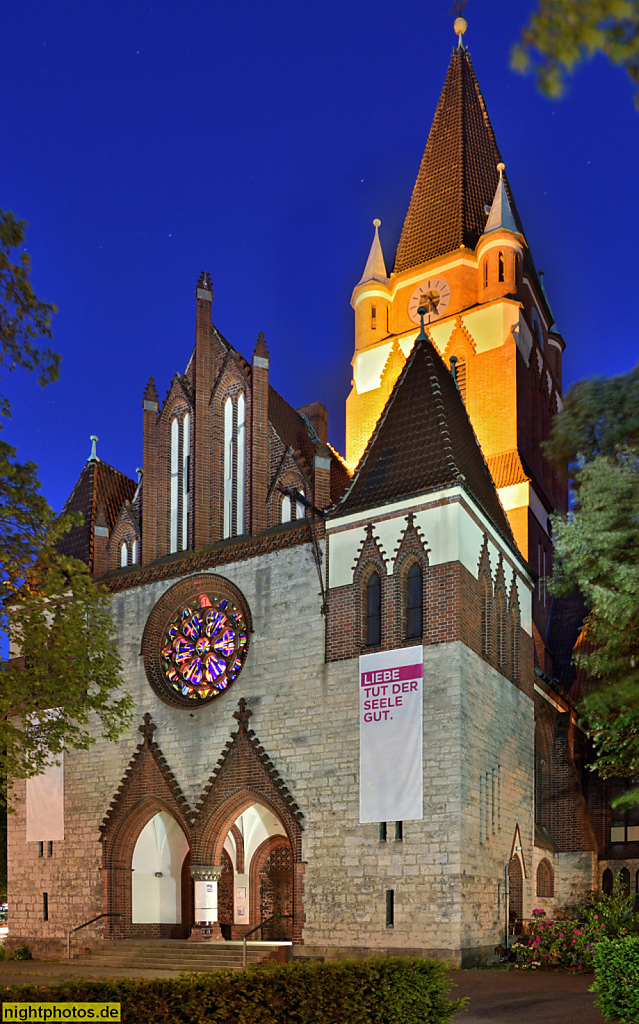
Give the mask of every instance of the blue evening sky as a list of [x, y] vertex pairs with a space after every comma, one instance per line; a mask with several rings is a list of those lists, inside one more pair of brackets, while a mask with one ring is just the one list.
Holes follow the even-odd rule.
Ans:
[[[259, 331], [264, 331], [271, 353], [271, 381], [295, 407], [320, 399], [329, 409], [329, 437], [341, 451], [353, 345], [351, 290], [360, 277], [372, 238], [372, 218], [379, 217], [387, 264], [393, 255], [453, 46], [451, 0], [324, 0], [314, 3], [196, 0], [33, 1], [4, 3], [0, 16], [3, 59], [0, 206], [29, 221], [27, 241], [37, 295], [57, 304], [53, 346], [63, 357], [59, 382], [42, 390], [23, 372], [3, 378], [1, 389], [13, 402], [14, 418], [3, 436], [38, 465], [45, 495], [60, 508], [90, 452], [89, 433], [99, 434], [98, 455], [132, 477], [141, 461], [141, 395], [149, 375], [163, 398], [173, 372], [184, 370], [194, 341], [195, 283], [201, 269], [210, 271], [214, 285], [213, 322], [248, 359]], [[565, 384], [588, 375], [624, 373], [638, 362], [634, 302], [639, 263], [636, 239], [639, 229], [639, 121], [626, 75], [600, 58], [579, 69], [562, 101], [550, 102], [536, 92], [534, 82], [509, 70], [509, 51], [534, 4], [529, 0], [469, 0], [467, 40], [536, 264], [545, 271], [548, 296], [568, 346], [564, 358]]]

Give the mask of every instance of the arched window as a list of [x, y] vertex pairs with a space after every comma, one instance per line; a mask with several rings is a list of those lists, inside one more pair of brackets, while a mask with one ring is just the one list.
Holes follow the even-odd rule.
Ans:
[[281, 522], [284, 523], [290, 522], [292, 518], [292, 513], [291, 500], [288, 495], [284, 495], [282, 499], [281, 508]]
[[182, 424], [182, 550], [187, 550], [189, 546], [188, 527], [189, 505], [190, 435], [190, 415], [187, 413], [184, 417]]
[[128, 547], [126, 541], [122, 543], [120, 550], [120, 567], [126, 567], [128, 564]]
[[464, 403], [466, 403], [467, 375], [467, 364], [465, 359], [459, 358], [457, 361], [455, 369], [455, 377], [458, 388]]
[[[297, 520], [305, 518], [306, 513], [306, 509], [303, 503], [299, 501], [296, 501], [295, 508], [295, 517]], [[303, 488], [297, 488], [299, 494], [305, 497], [305, 492]]]
[[498, 279], [499, 283], [504, 282], [505, 278], [504, 271], [504, 257], [503, 252], [500, 251], [498, 255]]
[[377, 309], [375, 303], [371, 307], [371, 329], [375, 330], [377, 327]]
[[246, 406], [245, 397], [243, 393], [238, 396], [237, 407], [237, 454], [236, 487], [237, 496], [236, 509], [236, 530], [238, 535], [242, 535], [244, 531], [245, 456], [246, 434]]
[[484, 287], [488, 287], [488, 259], [486, 259], [484, 263]]
[[171, 422], [170, 470], [170, 553], [178, 551], [178, 521], [179, 499], [179, 422], [176, 416]]
[[232, 535], [233, 486], [233, 404], [232, 399], [229, 395], [224, 404], [224, 432], [223, 499], [223, 535], [226, 539]]
[[189, 542], [188, 529], [189, 506], [190, 426], [190, 414], [177, 415], [170, 422], [170, 470], [169, 493], [169, 539], [170, 553], [188, 549]]
[[625, 866], [619, 871], [619, 876], [621, 887], [622, 893], [627, 896], [631, 895], [630, 894], [630, 874], [629, 870]]
[[371, 575], [368, 580], [366, 588], [366, 643], [369, 645], [379, 645], [381, 642], [381, 580], [378, 572], [374, 571]]
[[133, 539], [131, 543], [131, 564], [138, 564], [138, 543], [137, 539]]
[[423, 626], [423, 586], [422, 569], [419, 563], [415, 562], [410, 568], [406, 577], [406, 638], [417, 638], [422, 636]]
[[543, 859], [538, 865], [536, 881], [536, 896], [541, 897], [550, 898], [554, 896], [554, 874], [551, 866], [547, 859]]
[[611, 894], [613, 889], [613, 884], [614, 880], [612, 871], [608, 868], [603, 872], [602, 881], [602, 891], [607, 894]]

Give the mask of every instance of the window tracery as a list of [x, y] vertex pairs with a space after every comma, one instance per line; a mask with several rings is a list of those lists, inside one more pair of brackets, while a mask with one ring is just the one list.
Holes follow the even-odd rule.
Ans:
[[243, 667], [248, 652], [250, 632], [250, 614], [239, 591], [226, 580], [211, 574], [176, 584], [159, 600], [148, 619], [142, 643], [145, 668], [149, 682], [159, 697], [174, 706], [195, 708], [216, 699], [234, 682]]

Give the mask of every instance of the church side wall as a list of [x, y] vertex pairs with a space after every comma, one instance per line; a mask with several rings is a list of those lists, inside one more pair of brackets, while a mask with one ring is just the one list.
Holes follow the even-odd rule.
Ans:
[[[476, 959], [482, 954], [491, 958], [496, 944], [505, 942], [505, 870], [512, 854], [520, 858], [524, 889], [523, 917], [528, 918], [534, 905], [533, 850], [533, 779], [531, 769], [534, 757], [534, 707], [532, 699], [466, 646], [459, 644], [460, 676], [462, 682], [461, 765], [462, 817], [461, 836], [463, 887], [462, 914], [462, 944], [465, 959]], [[517, 844], [523, 846], [520, 853], [512, 851]]]

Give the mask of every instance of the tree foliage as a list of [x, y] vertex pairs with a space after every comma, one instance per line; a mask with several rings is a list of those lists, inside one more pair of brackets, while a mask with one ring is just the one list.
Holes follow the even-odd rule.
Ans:
[[[61, 555], [55, 543], [77, 519], [71, 516], [55, 516], [48, 507], [36, 523], [35, 538], [45, 538], [35, 557], [26, 558], [20, 571], [18, 557], [13, 558], [12, 569], [22, 573], [18, 576], [2, 572], [2, 587], [9, 599], [2, 602], [1, 622], [20, 656], [3, 663], [0, 669], [0, 767], [4, 778], [25, 778], [39, 773], [66, 748], [87, 749], [95, 739], [97, 725], [105, 739], [114, 740], [128, 724], [132, 700], [121, 690], [121, 662], [117, 652], [108, 591], [94, 584], [84, 563]], [[31, 481], [34, 486], [33, 467], [20, 466], [20, 474], [31, 472]]]
[[523, 30], [520, 43], [514, 47], [511, 56], [511, 64], [517, 70], [535, 75], [540, 90], [550, 97], [558, 97], [563, 94], [567, 77], [583, 62], [601, 53], [614, 64], [623, 68], [637, 88], [634, 101], [639, 108], [639, 0], [539, 0], [539, 6]]
[[[35, 464], [17, 462], [15, 448], [0, 440], [0, 631], [11, 638], [12, 649], [20, 656], [0, 663], [0, 791], [6, 791], [6, 778], [24, 778], [37, 774], [66, 747], [87, 748], [99, 727], [104, 737], [113, 740], [126, 726], [132, 701], [121, 692], [120, 665], [109, 608], [109, 592], [93, 583], [83, 562], [63, 556], [57, 544], [65, 532], [80, 521], [78, 516], [56, 515], [40, 492]], [[48, 348], [37, 348], [38, 339], [51, 337], [50, 322], [55, 307], [38, 299], [29, 283], [30, 259], [23, 251], [16, 259], [12, 253], [23, 243], [25, 223], [0, 210], [0, 367], [11, 371], [19, 367], [37, 374], [41, 386], [57, 378], [59, 357]], [[10, 414], [6, 400], [0, 399], [0, 412]]]
[[[0, 211], [0, 367], [12, 371], [19, 367], [38, 374], [38, 383], [42, 386], [57, 379], [60, 357], [48, 348], [38, 348], [35, 343], [38, 339], [51, 338], [51, 318], [56, 309], [54, 305], [43, 302], [34, 293], [29, 276], [31, 268], [30, 259], [25, 251], [18, 252], [25, 240], [26, 222], [18, 220], [12, 213]], [[8, 415], [10, 410], [6, 398], [0, 398], [0, 412]]]
[[633, 775], [639, 772], [639, 368], [622, 377], [581, 382], [569, 391], [564, 411], [556, 418], [551, 441], [545, 448], [554, 461], [571, 460], [573, 507], [567, 516], [553, 516], [556, 560], [553, 587], [558, 596], [579, 589], [590, 608], [574, 660], [596, 681], [584, 699], [581, 709], [597, 752], [596, 766], [602, 775]]

